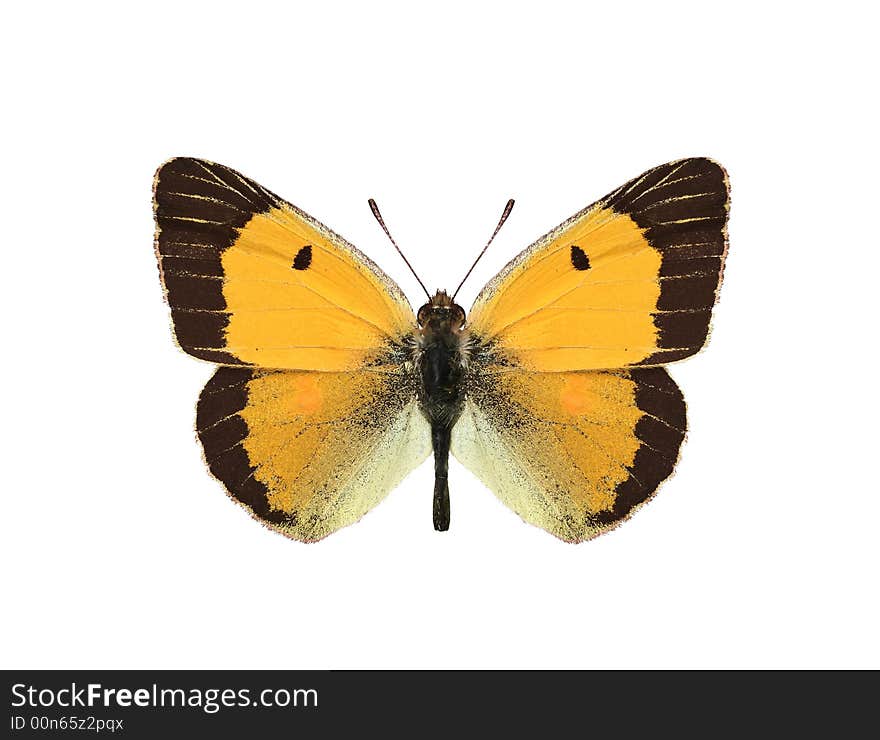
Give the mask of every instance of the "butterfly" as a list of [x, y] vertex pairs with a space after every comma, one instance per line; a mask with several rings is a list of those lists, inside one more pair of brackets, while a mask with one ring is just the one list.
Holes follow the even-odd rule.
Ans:
[[[438, 290], [415, 314], [401, 289], [359, 250], [304, 212], [231, 168], [200, 159], [177, 157], [160, 166], [154, 181], [155, 246], [176, 340], [187, 353], [220, 366], [199, 395], [196, 427], [210, 471], [257, 520], [296, 540], [312, 543], [360, 519], [434, 452], [433, 522], [439, 532], [450, 527], [448, 464], [450, 452], [524, 520], [570, 543], [588, 540], [617, 526], [647, 501], [674, 469], [687, 424], [682, 392], [661, 366], [695, 354], [706, 341], [727, 250], [728, 178], [723, 167], [706, 158], [683, 159], [652, 168], [576, 214], [528, 247], [485, 286], [467, 314], [451, 294]], [[373, 200], [369, 202], [381, 226], [391, 236]], [[510, 200], [495, 234], [510, 212]]]

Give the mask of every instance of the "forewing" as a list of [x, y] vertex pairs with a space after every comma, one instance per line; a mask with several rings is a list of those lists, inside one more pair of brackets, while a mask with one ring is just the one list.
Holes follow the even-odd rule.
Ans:
[[320, 223], [251, 180], [229, 168], [203, 160], [177, 157], [164, 164], [156, 174], [154, 192], [156, 247], [162, 279], [180, 347], [196, 357], [222, 364], [322, 371], [351, 370], [384, 363], [416, 325], [411, 308], [399, 288], [364, 255]]
[[727, 246], [728, 183], [726, 173], [717, 163], [701, 157], [671, 162], [648, 171], [572, 217], [531, 246], [500, 272], [478, 296], [470, 313], [469, 325], [476, 340], [493, 346], [509, 362], [530, 370], [555, 371], [602, 369], [663, 364], [695, 354], [705, 342], [720, 280]]

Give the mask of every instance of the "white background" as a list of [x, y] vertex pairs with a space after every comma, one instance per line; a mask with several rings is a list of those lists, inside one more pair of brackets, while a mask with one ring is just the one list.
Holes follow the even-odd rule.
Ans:
[[[415, 3], [178, 3], [17, 5], [7, 9], [2, 32], [3, 375], [2, 664], [6, 668], [673, 667], [878, 667], [877, 297], [878, 271], [877, 24], [868, 3], [760, 4], [760, 11], [707, 3], [445, 3], [442, 10]], [[444, 535], [431, 530], [431, 465], [425, 464], [364, 520], [316, 545], [301, 545], [264, 529], [233, 504], [203, 466], [193, 429], [195, 400], [213, 368], [175, 349], [153, 254], [151, 187], [155, 167], [172, 155], [202, 156], [235, 167], [325, 222], [379, 262], [419, 306], [420, 290], [373, 221], [365, 202], [372, 195], [429, 288], [455, 286], [511, 196], [518, 206], [461, 296], [467, 307], [482, 284], [524, 246], [580, 208], [651, 166], [682, 156], [709, 155], [727, 166], [733, 187], [730, 254], [709, 348], [670, 370], [688, 400], [690, 430], [676, 474], [632, 521], [596, 541], [573, 547], [523, 523], [456, 463], [451, 469], [452, 529]]]

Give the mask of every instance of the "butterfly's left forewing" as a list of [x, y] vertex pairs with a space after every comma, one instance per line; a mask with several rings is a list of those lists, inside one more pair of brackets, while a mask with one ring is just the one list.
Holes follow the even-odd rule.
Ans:
[[222, 364], [321, 371], [348, 371], [393, 360], [395, 347], [415, 329], [415, 317], [402, 291], [373, 263], [337, 234], [247, 177], [223, 165], [192, 158], [174, 158], [163, 165], [156, 174], [154, 193], [157, 256], [177, 338], [182, 349], [199, 358]]

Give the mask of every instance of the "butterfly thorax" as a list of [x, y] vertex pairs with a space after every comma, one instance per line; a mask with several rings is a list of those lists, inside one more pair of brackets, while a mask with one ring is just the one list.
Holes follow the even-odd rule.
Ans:
[[463, 403], [464, 349], [463, 327], [465, 315], [463, 309], [454, 303], [444, 291], [438, 291], [429, 303], [419, 308], [418, 317], [420, 327], [416, 355], [416, 365], [419, 374], [420, 404], [423, 413], [432, 426], [437, 423], [451, 428], [460, 414]]
[[419, 376], [419, 402], [421, 411], [431, 425], [435, 468], [434, 525], [439, 530], [449, 529], [448, 459], [452, 427], [460, 416], [464, 402], [464, 381], [466, 358], [466, 345], [464, 333], [465, 313], [444, 291], [439, 291], [418, 312], [419, 333], [416, 354], [416, 365]]

